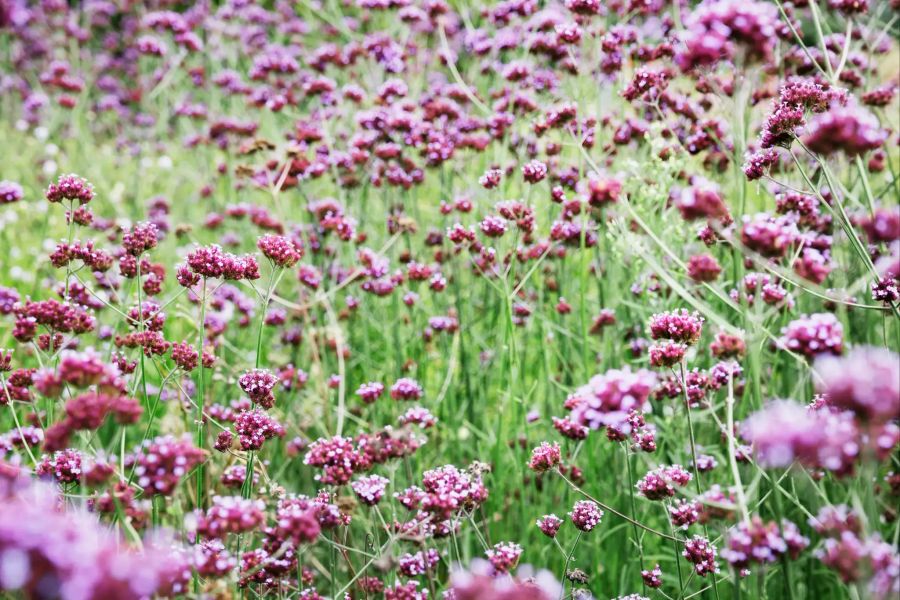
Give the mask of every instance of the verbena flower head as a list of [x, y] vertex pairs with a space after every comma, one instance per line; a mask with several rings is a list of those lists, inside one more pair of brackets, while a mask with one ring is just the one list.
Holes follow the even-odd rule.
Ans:
[[74, 174], [61, 175], [56, 183], [50, 184], [45, 195], [47, 200], [52, 203], [67, 202], [77, 202], [80, 206], [89, 203], [94, 197], [94, 188], [87, 180]]
[[311, 444], [304, 458], [304, 464], [321, 468], [323, 472], [315, 477], [324, 484], [341, 485], [348, 483], [355, 471], [361, 465], [361, 456], [353, 444], [351, 439], [336, 436], [330, 439], [320, 438]]
[[649, 472], [636, 484], [639, 494], [650, 500], [662, 500], [675, 496], [676, 488], [686, 486], [693, 476], [678, 464], [669, 466], [661, 466]]
[[296, 245], [293, 240], [285, 236], [272, 234], [268, 234], [259, 238], [257, 242], [257, 246], [262, 253], [276, 266], [282, 268], [289, 268], [293, 266], [301, 259], [303, 254], [302, 248]]
[[743, 576], [749, 575], [750, 564], [765, 565], [776, 562], [782, 555], [787, 555], [794, 561], [801, 551], [809, 545], [809, 540], [801, 535], [796, 525], [786, 520], [782, 522], [781, 527], [775, 522], [764, 523], [758, 516], [754, 516], [750, 522], [742, 522], [730, 530], [726, 542], [726, 546], [721, 553], [722, 558], [726, 561]]
[[651, 371], [641, 370], [633, 373], [627, 366], [624, 370], [612, 369], [603, 374], [592, 377], [590, 381], [576, 390], [573, 395], [573, 407], [571, 417], [572, 422], [591, 429], [599, 429], [606, 426], [617, 426], [626, 422], [630, 411], [635, 410], [641, 411], [645, 409], [649, 396], [656, 384], [656, 377]]
[[205, 452], [195, 446], [187, 435], [181, 439], [171, 436], [162, 436], [147, 441], [130, 457], [126, 459], [126, 467], [134, 467], [135, 480], [144, 490], [146, 495], [171, 495], [180, 481], [191, 470], [205, 459]]
[[649, 321], [648, 329], [651, 336], [654, 340], [665, 339], [689, 345], [696, 343], [700, 337], [704, 320], [697, 312], [689, 313], [685, 308], [674, 311], [669, 311], [653, 315]]
[[516, 567], [523, 550], [521, 546], [512, 542], [500, 542], [485, 552], [491, 565], [496, 573], [507, 573]]
[[467, 568], [457, 565], [450, 572], [450, 588], [451, 598], [467, 600], [554, 600], [562, 594], [562, 587], [550, 571], [536, 571], [526, 566], [521, 566], [515, 574], [508, 574], [498, 577], [494, 566], [488, 560], [474, 560]]
[[384, 393], [384, 385], [379, 382], [369, 382], [360, 385], [356, 392], [357, 395], [362, 399], [364, 403], [369, 404], [373, 403]]
[[681, 363], [685, 356], [688, 347], [684, 344], [670, 341], [651, 346], [648, 351], [651, 366], [657, 367], [670, 368]]
[[702, 577], [720, 572], [716, 560], [717, 552], [715, 547], [710, 543], [708, 539], [700, 536], [695, 536], [685, 542], [685, 548], [682, 554], [694, 567], [696, 574]]
[[22, 186], [16, 182], [5, 180], [0, 180], [0, 205], [5, 204], [13, 204], [23, 199], [24, 193]]
[[390, 392], [391, 397], [395, 400], [403, 400], [408, 401], [421, 399], [424, 394], [424, 391], [417, 381], [411, 378], [399, 378], [391, 387]]
[[528, 467], [536, 472], [540, 473], [545, 472], [558, 466], [561, 460], [561, 453], [559, 444], [555, 442], [553, 443], [543, 442], [533, 449], [531, 459], [529, 460]]
[[106, 527], [99, 523], [94, 515], [76, 507], [65, 508], [54, 492], [45, 485], [23, 481], [2, 491], [0, 506], [0, 550], [4, 557], [5, 575], [0, 583], [0, 590], [28, 592], [45, 588], [51, 581], [54, 594], [63, 590], [72, 597], [95, 598], [143, 598], [155, 596], [172, 596], [186, 593], [191, 571], [188, 555], [170, 541], [161, 537], [145, 539], [142, 549], [127, 544]]
[[241, 448], [246, 451], [257, 450], [261, 449], [266, 440], [283, 436], [285, 432], [283, 426], [273, 417], [261, 409], [257, 408], [252, 410], [245, 410], [240, 412], [235, 419], [235, 428]]
[[387, 486], [390, 482], [388, 479], [377, 475], [370, 475], [361, 477], [352, 483], [351, 486], [358, 499], [364, 504], [370, 506], [377, 505], [383, 497]]
[[595, 502], [587, 500], [582, 500], [576, 502], [568, 515], [574, 526], [581, 531], [588, 532], [594, 529], [601, 521], [604, 513]]
[[801, 317], [792, 321], [783, 329], [779, 342], [784, 348], [809, 358], [815, 358], [821, 355], [841, 355], [843, 351], [843, 326], [833, 313], [819, 313]]
[[900, 412], [900, 356], [886, 349], [865, 346], [855, 348], [843, 357], [837, 357], [826, 354], [819, 357], [813, 365], [819, 375], [815, 381], [816, 389], [827, 396], [829, 403], [836, 407], [853, 411], [860, 419], [872, 423], [884, 423], [896, 418]]
[[874, 115], [860, 106], [838, 106], [818, 116], [811, 120], [804, 142], [811, 151], [821, 154], [829, 154], [840, 152], [853, 157], [878, 148], [884, 143], [888, 135]]
[[253, 403], [257, 404], [266, 409], [271, 408], [276, 400], [272, 391], [278, 383], [279, 379], [276, 375], [265, 369], [253, 369], [243, 374], [238, 381], [240, 387], [250, 398]]
[[551, 538], [555, 537], [563, 522], [560, 518], [553, 514], [549, 514], [542, 517], [536, 521], [536, 525], [544, 535]]

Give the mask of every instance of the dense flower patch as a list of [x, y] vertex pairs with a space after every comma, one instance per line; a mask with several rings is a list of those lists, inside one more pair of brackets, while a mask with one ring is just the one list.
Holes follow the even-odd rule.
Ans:
[[900, 182], [898, 2], [887, 0], [551, 0], [504, 0], [481, 4], [436, 0], [116, 1], [0, 0], [0, 388], [0, 592], [42, 599], [230, 598], [519, 600], [761, 597], [886, 599], [900, 596], [900, 453]]

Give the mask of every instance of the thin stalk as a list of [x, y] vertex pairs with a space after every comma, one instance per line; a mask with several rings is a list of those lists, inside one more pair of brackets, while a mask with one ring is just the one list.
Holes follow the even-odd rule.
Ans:
[[[198, 396], [196, 406], [196, 445], [201, 449], [205, 449], [205, 429], [203, 421], [204, 403], [204, 368], [203, 359], [205, 336], [205, 325], [207, 280], [204, 276], [202, 283], [200, 302], [199, 343], [198, 341], [199, 365], [197, 392]], [[197, 507], [202, 507], [205, 483], [204, 466], [202, 462], [197, 468], [197, 494], [196, 503]]]

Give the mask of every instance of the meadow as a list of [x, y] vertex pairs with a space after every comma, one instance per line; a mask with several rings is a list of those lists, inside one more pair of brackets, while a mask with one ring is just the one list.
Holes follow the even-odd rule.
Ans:
[[264, 1], [0, 0], [0, 596], [44, 599], [236, 598], [497, 600], [755, 598], [880, 600], [900, 597], [900, 109], [900, 3], [881, 0], [500, 0], [338, 0]]

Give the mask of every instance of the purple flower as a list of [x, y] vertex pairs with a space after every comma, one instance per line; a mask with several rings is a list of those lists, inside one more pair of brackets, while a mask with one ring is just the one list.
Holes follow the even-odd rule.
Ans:
[[832, 313], [818, 313], [813, 315], [803, 316], [790, 322], [782, 331], [782, 335], [779, 342], [783, 347], [809, 358], [813, 358], [826, 354], [839, 355], [843, 353], [843, 326]]
[[587, 500], [583, 500], [575, 502], [572, 511], [567, 514], [575, 527], [581, 531], [588, 532], [594, 529], [601, 521], [604, 513], [595, 502]]
[[896, 418], [900, 412], [900, 356], [888, 350], [874, 347], [860, 347], [852, 349], [845, 357], [822, 355], [813, 364], [819, 377], [816, 381], [816, 389], [827, 396], [829, 403], [834, 406], [853, 411], [860, 419], [872, 423], [884, 423]]

